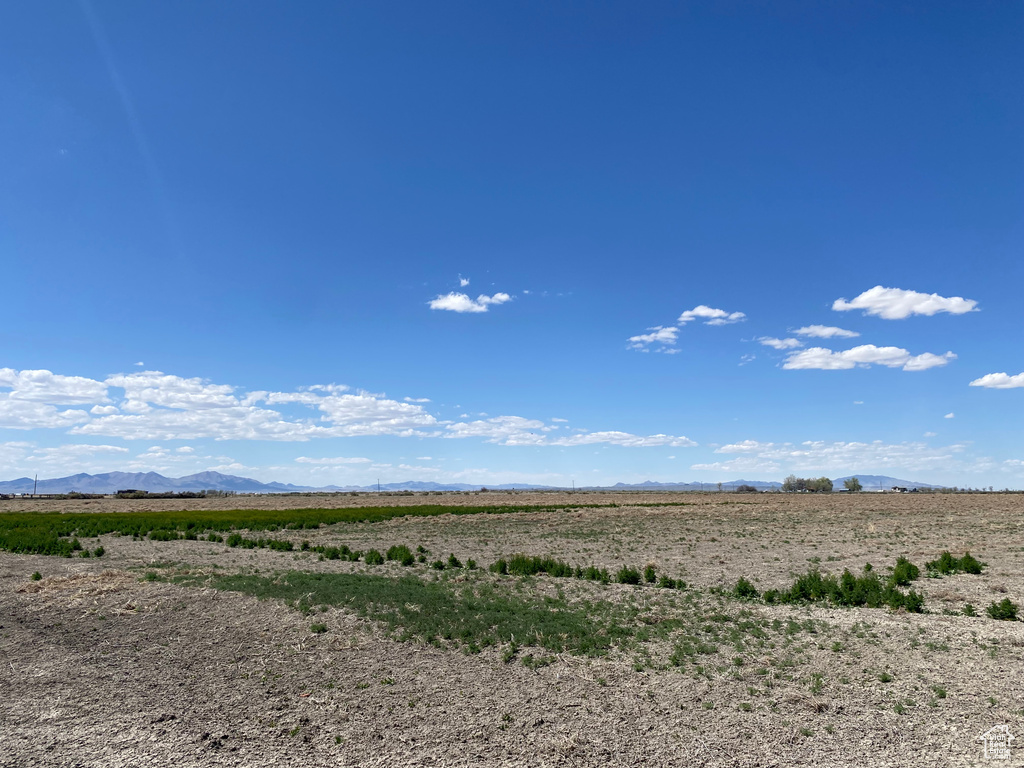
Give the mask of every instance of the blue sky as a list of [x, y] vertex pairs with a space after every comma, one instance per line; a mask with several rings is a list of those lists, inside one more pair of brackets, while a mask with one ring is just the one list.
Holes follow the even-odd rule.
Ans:
[[0, 8], [0, 244], [5, 322], [0, 327], [0, 477], [148, 469], [175, 476], [207, 469], [313, 485], [419, 480], [566, 484], [751, 479], [861, 472], [960, 486], [1024, 487], [1024, 354], [1021, 300], [1024, 234], [1024, 6], [1019, 3], [516, 3], [40, 2]]

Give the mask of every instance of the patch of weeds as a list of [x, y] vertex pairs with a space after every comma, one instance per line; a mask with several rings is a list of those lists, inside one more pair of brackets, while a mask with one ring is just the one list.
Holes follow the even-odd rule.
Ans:
[[1019, 606], [1008, 598], [1005, 598], [1001, 601], [992, 603], [986, 610], [987, 614], [992, 618], [998, 620], [1016, 621], [1018, 617], [1018, 612]]
[[476, 570], [478, 567], [477, 563], [474, 558], [469, 558], [466, 563], [466, 568], [470, 570]]
[[40, 572], [36, 571], [31, 576], [31, 580], [36, 581], [42, 580], [42, 576]]
[[819, 695], [822, 691], [824, 686], [823, 679], [823, 675], [820, 673], [811, 673], [812, 680], [810, 690], [813, 695]]
[[478, 648], [509, 643], [515, 638], [530, 638], [531, 644], [555, 652], [567, 651], [575, 654], [599, 655], [636, 637], [635, 615], [622, 606], [606, 602], [569, 602], [563, 598], [534, 596], [489, 583], [464, 584], [460, 587], [440, 581], [426, 582], [411, 576], [396, 578], [367, 574], [292, 572], [270, 576], [252, 574], [176, 577], [176, 583], [209, 587], [280, 600], [305, 607], [321, 605], [343, 607], [363, 617], [383, 622], [400, 641], [417, 637], [434, 644], [446, 642]]
[[888, 683], [892, 681], [894, 676], [887, 672], [883, 672], [878, 675], [878, 680], [883, 683]]
[[752, 712], [753, 708], [752, 704], [748, 702], [743, 702], [739, 704], [739, 709], [744, 712]]
[[451, 569], [461, 569], [463, 566], [462, 562], [453, 554], [450, 554], [447, 563], [447, 567]]
[[327, 625], [322, 623], [315, 623], [310, 626], [310, 631], [315, 634], [321, 634], [327, 632]]
[[931, 689], [937, 699], [943, 699], [947, 697], [947, 690], [943, 687], [939, 685], [934, 685]]
[[384, 557], [377, 549], [371, 549], [364, 554], [364, 561], [369, 565], [382, 565], [385, 561]]
[[516, 641], [512, 640], [507, 648], [502, 652], [502, 661], [506, 664], [511, 663], [517, 656], [520, 647]]
[[648, 564], [644, 570], [644, 580], [648, 583], [654, 584], [657, 580], [657, 576], [655, 566], [652, 564]]
[[440, 560], [436, 560], [430, 564], [431, 568], [438, 570], [444, 570], [446, 566], [445, 565], [444, 561]]
[[971, 603], [966, 603], [961, 611], [963, 615], [971, 617], [976, 617], [978, 614], [976, 609]]
[[147, 571], [144, 576], [143, 579], [148, 582], [154, 582], [162, 579], [156, 572], [152, 571]]

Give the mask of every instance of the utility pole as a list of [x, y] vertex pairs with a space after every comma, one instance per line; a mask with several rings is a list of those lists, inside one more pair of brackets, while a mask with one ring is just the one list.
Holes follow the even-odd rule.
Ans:
[[36, 474], [35, 477], [34, 484], [33, 497], [35, 497], [36, 496], [38, 480], [38, 474]]

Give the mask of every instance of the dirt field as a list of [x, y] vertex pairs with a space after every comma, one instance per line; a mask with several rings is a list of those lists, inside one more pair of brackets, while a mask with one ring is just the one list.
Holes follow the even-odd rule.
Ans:
[[[1024, 740], [1008, 762], [986, 760], [980, 735], [999, 724], [1024, 739], [1024, 623], [991, 620], [984, 608], [1005, 597], [1024, 604], [1024, 495], [547, 494], [493, 493], [416, 496], [259, 497], [174, 501], [2, 501], [0, 510], [98, 511], [415, 504], [566, 504], [564, 511], [407, 518], [274, 533], [274, 537], [363, 550], [401, 544], [486, 565], [517, 552], [612, 569], [649, 564], [690, 586], [685, 591], [538, 577], [516, 577], [319, 559], [310, 552], [230, 549], [221, 543], [101, 537], [106, 556], [88, 559], [0, 554], [0, 766], [679, 766], [1016, 765], [1024, 764]], [[517, 582], [530, 594], [627, 606], [648, 626], [677, 619], [690, 629], [652, 635], [597, 657], [522, 647], [512, 659], [501, 645], [477, 653], [389, 636], [382, 625], [338, 607], [306, 615], [283, 602], [172, 581], [175, 575], [270, 574], [291, 570], [408, 575], [443, 585]], [[761, 590], [786, 587], [813, 566], [827, 573], [859, 572], [867, 561], [883, 572], [901, 555], [921, 566], [944, 551], [972, 553], [987, 564], [983, 574], [917, 580], [928, 613], [770, 605], [723, 595], [744, 575]], [[678, 651], [681, 634], [689, 633], [706, 647], [683, 658]], [[619, 508], [579, 509], [572, 505], [618, 502]], [[968, 602], [978, 609], [977, 617], [962, 615]]]

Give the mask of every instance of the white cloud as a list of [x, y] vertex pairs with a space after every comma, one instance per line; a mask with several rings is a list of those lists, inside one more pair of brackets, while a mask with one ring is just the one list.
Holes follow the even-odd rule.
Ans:
[[460, 277], [459, 279], [460, 287], [466, 287], [470, 284], [470, 280], [469, 279]]
[[928, 294], [878, 285], [859, 295], [851, 301], [840, 298], [835, 301], [832, 308], [836, 311], [863, 310], [865, 315], [877, 316], [886, 319], [903, 319], [912, 315], [932, 316], [938, 313], [963, 314], [974, 310], [978, 302], [960, 297], [943, 297], [937, 294]]
[[569, 421], [568, 419], [562, 418], [554, 417], [549, 420], [555, 423], [568, 423]]
[[695, 319], [705, 319], [705, 325], [722, 325], [736, 323], [744, 320], [746, 316], [744, 312], [728, 312], [722, 309], [712, 308], [705, 305], [699, 305], [693, 309], [684, 311], [680, 316], [677, 321], [679, 325], [684, 325]]
[[679, 328], [672, 326], [667, 327], [659, 326], [646, 329], [652, 332], [651, 333], [636, 335], [628, 339], [629, 348], [634, 349], [643, 349], [648, 345], [657, 343], [667, 345], [672, 345], [676, 343]]
[[484, 420], [448, 425], [444, 437], [451, 438], [479, 437], [488, 442], [511, 446], [572, 446], [604, 444], [631, 447], [643, 447], [667, 445], [678, 446], [692, 446], [697, 444], [687, 438], [665, 435], [640, 436], [618, 431], [604, 431], [596, 432], [578, 431], [572, 436], [556, 437], [546, 434], [558, 428], [547, 425], [541, 421], [512, 416], [503, 416]]
[[779, 350], [793, 349], [803, 346], [804, 343], [794, 338], [788, 338], [782, 339], [770, 337], [760, 337], [756, 340], [761, 344]]
[[0, 368], [0, 387], [12, 390], [5, 396], [11, 400], [15, 400], [46, 403], [53, 405], [81, 405], [102, 402], [108, 402], [106, 385], [98, 381], [82, 377], [57, 375], [47, 370], [25, 370], [19, 371], [9, 368]]
[[115, 406], [103, 406], [97, 405], [92, 407], [89, 411], [90, 414], [98, 416], [114, 414], [119, 412], [119, 409]]
[[510, 301], [512, 297], [508, 294], [500, 292], [490, 296], [482, 294], [475, 299], [471, 299], [467, 294], [452, 292], [443, 296], [439, 296], [429, 302], [429, 308], [436, 310], [445, 310], [463, 313], [479, 313], [488, 311], [489, 306], [502, 304]]
[[70, 427], [90, 420], [87, 411], [70, 409], [62, 411], [51, 405], [21, 400], [11, 400], [8, 395], [0, 393], [0, 427], [5, 428], [26, 430], [40, 428], [49, 429]]
[[1020, 388], [1024, 387], [1024, 373], [1011, 376], [1004, 372], [998, 373], [991, 373], [974, 380], [970, 382], [969, 386], [1001, 389]]
[[810, 325], [798, 329], [793, 333], [800, 335], [821, 338], [849, 338], [858, 337], [860, 333], [832, 326], [816, 325]]
[[967, 447], [959, 444], [934, 448], [923, 442], [886, 443], [882, 442], [807, 441], [799, 443], [779, 443], [745, 440], [739, 443], [721, 446], [714, 452], [720, 454], [735, 454], [737, 458], [706, 464], [692, 465], [693, 470], [732, 472], [744, 471], [779, 472], [877, 472], [887, 474], [895, 470], [918, 471], [945, 471], [959, 465], [957, 458]]
[[184, 378], [177, 376], [164, 374], [158, 370], [137, 373], [111, 376], [104, 382], [107, 386], [124, 388], [126, 401], [133, 404], [133, 410], [139, 411], [138, 404], [146, 404], [144, 409], [153, 406], [190, 410], [231, 407], [241, 404], [233, 394], [234, 387], [226, 385], [214, 385], [197, 378]]
[[955, 413], [951, 412], [946, 414], [945, 414], [943, 418], [947, 419], [951, 419], [955, 418]]
[[928, 353], [912, 356], [907, 350], [896, 347], [878, 347], [874, 345], [861, 345], [848, 350], [837, 352], [822, 347], [815, 347], [790, 354], [785, 361], [782, 368], [791, 370], [802, 369], [841, 370], [878, 365], [902, 369], [906, 371], [919, 371], [945, 365], [957, 356], [950, 351], [942, 355]]
[[136, 366], [141, 367], [145, 365], [144, 362], [140, 361], [133, 364]]
[[930, 438], [938, 436], [936, 432], [928, 431], [923, 434], [923, 437]]
[[372, 463], [371, 459], [360, 457], [335, 457], [313, 458], [302, 456], [295, 459], [297, 463], [311, 464], [324, 466], [333, 465], [348, 465]]
[[406, 402], [413, 403], [430, 403], [432, 399], [428, 398], [414, 398], [406, 396], [402, 399]]

